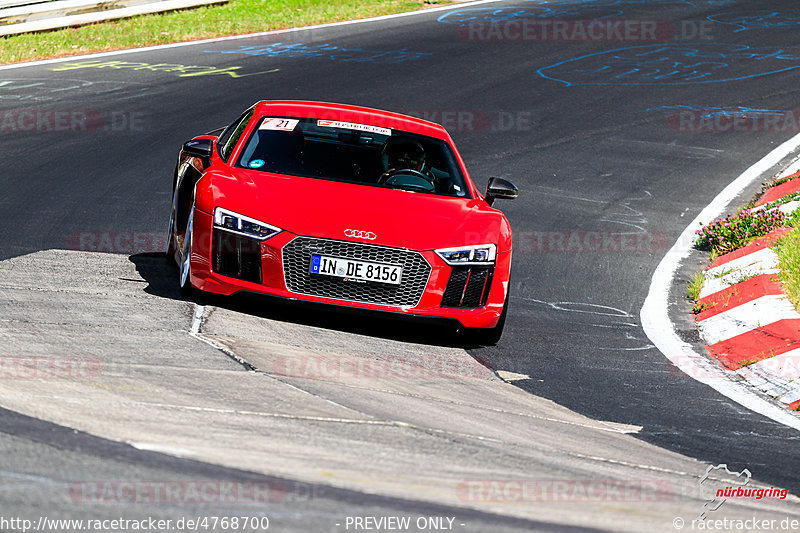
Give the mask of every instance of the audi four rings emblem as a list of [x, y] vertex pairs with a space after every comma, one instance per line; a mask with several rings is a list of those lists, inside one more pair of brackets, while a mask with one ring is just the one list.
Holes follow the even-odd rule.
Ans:
[[369, 240], [374, 240], [378, 237], [375, 233], [367, 231], [350, 229], [346, 229], [344, 232], [345, 236], [352, 238], [357, 238]]

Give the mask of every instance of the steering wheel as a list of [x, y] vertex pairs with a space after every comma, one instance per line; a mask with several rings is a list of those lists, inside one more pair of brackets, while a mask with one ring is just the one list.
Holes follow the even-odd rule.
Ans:
[[[395, 169], [384, 175], [387, 176], [378, 183], [390, 185], [395, 185], [403, 187], [411, 187], [426, 191], [431, 191], [435, 190], [435, 182], [433, 178], [419, 171], [412, 169]], [[406, 175], [422, 179], [430, 185], [429, 188], [411, 183], [398, 183], [397, 176]]]

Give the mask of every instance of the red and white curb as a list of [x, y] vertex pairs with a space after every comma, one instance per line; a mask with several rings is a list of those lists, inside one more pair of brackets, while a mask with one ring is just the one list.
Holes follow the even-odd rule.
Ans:
[[[791, 228], [783, 227], [733, 252], [717, 258], [704, 273], [704, 284], [697, 300], [703, 310], [695, 318], [706, 344], [706, 350], [728, 370], [738, 375], [754, 387], [793, 409], [800, 407], [800, 315], [785, 295], [777, 275], [780, 271], [778, 257], [771, 248], [779, 238], [789, 232]], [[800, 191], [800, 176], [771, 189], [760, 200], [758, 209], [791, 193]], [[794, 201], [777, 208], [788, 214], [800, 206], [800, 202]]]
[[[760, 392], [734, 371], [728, 370], [699, 351], [678, 332], [682, 327], [675, 323], [670, 315], [678, 272], [684, 262], [693, 254], [697, 231], [702, 229], [702, 221], [709, 221], [725, 214], [741, 203], [741, 195], [754, 184], [777, 176], [780, 169], [784, 175], [800, 170], [800, 133], [775, 148], [749, 167], [730, 183], [688, 224], [672, 246], [662, 258], [652, 275], [649, 289], [640, 311], [641, 325], [646, 335], [669, 362], [688, 376], [744, 407], [783, 425], [800, 431], [800, 413], [786, 409], [783, 405]], [[794, 160], [787, 169], [786, 162], [790, 157]]]

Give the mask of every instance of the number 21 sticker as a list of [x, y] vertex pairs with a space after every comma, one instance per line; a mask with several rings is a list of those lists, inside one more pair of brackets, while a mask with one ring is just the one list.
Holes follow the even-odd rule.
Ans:
[[277, 118], [266, 118], [258, 129], [265, 130], [288, 131], [293, 131], [299, 120], [295, 119]]

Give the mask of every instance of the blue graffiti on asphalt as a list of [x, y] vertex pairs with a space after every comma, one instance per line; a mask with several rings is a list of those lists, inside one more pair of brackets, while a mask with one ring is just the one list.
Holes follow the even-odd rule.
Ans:
[[[545, 6], [556, 5], [554, 6], [581, 4], [588, 4], [594, 6], [616, 6], [639, 5], [650, 7], [655, 5], [659, 6], [668, 5], [702, 7], [722, 7], [735, 4], [737, 0], [545, 0], [540, 3]], [[536, 0], [525, 0], [528, 1], [538, 1]]]
[[780, 11], [773, 11], [736, 12], [725, 13], [709, 16], [708, 20], [737, 27], [736, 32], [752, 29], [796, 28], [800, 27], [800, 10]]
[[598, 19], [622, 15], [623, 11], [617, 10], [610, 10], [605, 6], [598, 12], [588, 12], [585, 8], [575, 7], [556, 9], [546, 7], [516, 6], [508, 6], [506, 7], [480, 7], [459, 9], [445, 13], [438, 18], [438, 22], [466, 26], [470, 24], [496, 24], [514, 20], [538, 18], [574, 18], [579, 16], [585, 18]]
[[727, 118], [748, 118], [774, 116], [779, 117], [783, 117], [792, 112], [787, 110], [777, 110], [753, 108], [742, 106], [718, 107], [691, 105], [666, 105], [652, 108], [648, 108], [645, 112], [689, 112], [702, 119]]
[[233, 54], [255, 56], [264, 56], [272, 58], [305, 59], [314, 59], [318, 58], [338, 61], [351, 62], [397, 63], [430, 58], [431, 53], [410, 51], [406, 49], [386, 51], [377, 51], [358, 48], [344, 48], [329, 44], [309, 45], [301, 43], [278, 43], [258, 46], [247, 46], [243, 45], [233, 49], [223, 50], [204, 50], [205, 53]]
[[800, 50], [794, 48], [756, 47], [734, 44], [695, 43], [691, 44], [644, 45], [617, 49], [590, 54], [570, 59], [540, 69], [536, 72], [544, 78], [563, 83], [568, 86], [577, 85], [679, 85], [724, 82], [759, 77], [800, 68]]

